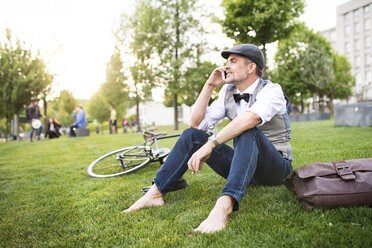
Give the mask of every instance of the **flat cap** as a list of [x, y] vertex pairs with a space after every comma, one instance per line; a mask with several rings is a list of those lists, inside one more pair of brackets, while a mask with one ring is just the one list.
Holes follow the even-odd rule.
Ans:
[[229, 55], [232, 54], [237, 54], [245, 57], [249, 59], [259, 66], [258, 67], [262, 70], [264, 68], [265, 64], [265, 60], [262, 52], [256, 45], [250, 44], [241, 44], [236, 46], [235, 45], [232, 49], [222, 51], [221, 54], [223, 58], [228, 59]]

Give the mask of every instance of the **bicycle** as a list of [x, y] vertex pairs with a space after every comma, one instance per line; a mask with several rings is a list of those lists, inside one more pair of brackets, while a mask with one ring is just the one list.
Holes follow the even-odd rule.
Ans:
[[[149, 164], [158, 161], [163, 164], [165, 157], [169, 154], [170, 150], [169, 148], [160, 148], [158, 144], [158, 140], [181, 136], [180, 134], [168, 135], [164, 132], [160, 133], [154, 133], [146, 130], [143, 135], [145, 141], [137, 146], [126, 147], [115, 150], [104, 155], [93, 161], [88, 167], [86, 172], [90, 177], [101, 178], [107, 178], [125, 175], [133, 173], [143, 168]], [[151, 146], [155, 145], [155, 147]]]

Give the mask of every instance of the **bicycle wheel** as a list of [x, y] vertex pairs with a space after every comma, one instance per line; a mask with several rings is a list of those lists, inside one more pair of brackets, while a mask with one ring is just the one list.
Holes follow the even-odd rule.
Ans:
[[155, 149], [153, 150], [154, 156], [154, 161], [159, 161], [161, 165], [162, 164], [164, 163], [164, 158], [169, 154], [170, 150], [169, 148], [158, 148], [160, 149]]
[[87, 169], [87, 174], [92, 177], [103, 178], [119, 176], [132, 173], [148, 165], [151, 159], [149, 156], [147, 156], [144, 150], [144, 146], [134, 146], [116, 150], [102, 156], [97, 159], [90, 164]]
[[157, 159], [163, 158], [167, 156], [169, 154], [170, 150], [169, 148], [161, 148], [157, 149], [153, 149], [153, 152], [155, 156], [154, 157], [155, 161]]

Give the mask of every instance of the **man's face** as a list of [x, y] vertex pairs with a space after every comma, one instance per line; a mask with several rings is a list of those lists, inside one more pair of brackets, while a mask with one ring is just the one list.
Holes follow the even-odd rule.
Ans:
[[235, 54], [231, 54], [228, 58], [228, 60], [226, 66], [225, 66], [227, 74], [226, 78], [226, 82], [232, 84], [237, 83], [243, 81], [247, 79], [250, 73], [252, 73], [251, 63], [247, 63], [245, 58], [241, 56]]

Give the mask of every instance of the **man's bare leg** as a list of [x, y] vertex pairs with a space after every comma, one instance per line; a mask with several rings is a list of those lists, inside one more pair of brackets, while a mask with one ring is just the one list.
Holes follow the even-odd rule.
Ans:
[[162, 206], [164, 203], [163, 196], [155, 184], [153, 184], [147, 193], [143, 196], [127, 209], [123, 210], [122, 213], [126, 213], [138, 210], [144, 208], [159, 206]]
[[211, 233], [219, 231], [225, 228], [226, 225], [228, 221], [229, 216], [232, 212], [233, 210], [233, 206], [235, 202], [235, 199], [228, 195], [222, 195], [217, 201], [214, 207], [207, 218], [199, 225], [199, 227], [194, 230], [203, 233]]

